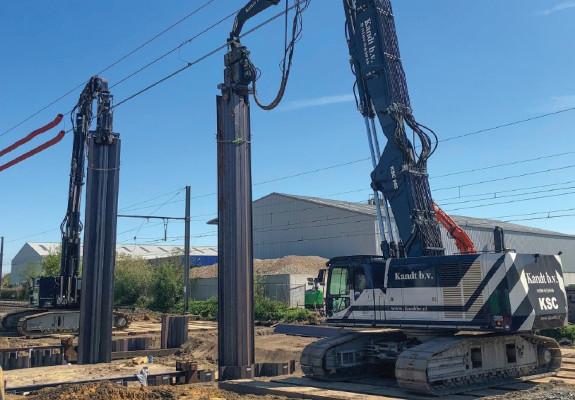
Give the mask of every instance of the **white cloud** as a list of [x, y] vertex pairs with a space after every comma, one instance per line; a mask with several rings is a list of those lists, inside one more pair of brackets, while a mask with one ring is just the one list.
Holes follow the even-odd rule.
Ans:
[[563, 95], [559, 96], [555, 96], [551, 97], [549, 103], [545, 106], [545, 110], [550, 112], [570, 108], [575, 107], [575, 95]]
[[284, 111], [290, 111], [309, 108], [325, 106], [335, 104], [351, 102], [355, 101], [353, 94], [347, 94], [343, 95], [324, 96], [320, 97], [298, 100], [291, 101], [285, 104], [281, 109]]
[[539, 13], [541, 15], [547, 16], [555, 13], [558, 12], [573, 8], [575, 8], [575, 1], [568, 1], [566, 2], [560, 3], [550, 8]]

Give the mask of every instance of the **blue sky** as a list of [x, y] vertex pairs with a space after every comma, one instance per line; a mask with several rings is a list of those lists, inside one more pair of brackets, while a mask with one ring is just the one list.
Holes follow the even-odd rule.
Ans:
[[[509, 0], [462, 1], [458, 0], [396, 0], [394, 4], [402, 56], [416, 118], [446, 138], [575, 105], [575, 23], [575, 1]], [[33, 0], [0, 3], [0, 84], [0, 133], [111, 63], [201, 4], [199, 0], [179, 2], [101, 0], [96, 5], [75, 0], [52, 2]], [[115, 128], [123, 138], [120, 207], [124, 212], [181, 215], [184, 207], [182, 186], [191, 185], [194, 198], [192, 205], [194, 245], [216, 244], [215, 228], [204, 223], [216, 213], [216, 189], [215, 97], [223, 69], [222, 52], [116, 109]], [[363, 124], [351, 97], [352, 80], [343, 30], [344, 17], [340, 0], [313, 0], [304, 17], [304, 35], [296, 50], [294, 65], [286, 96], [280, 108], [269, 113], [252, 108], [253, 150], [253, 178], [256, 183], [368, 157]], [[484, 217], [495, 217], [574, 208], [575, 188], [574, 168], [558, 169], [575, 164], [573, 153], [510, 166], [431, 179], [435, 199], [455, 214]], [[0, 235], [6, 236], [5, 265], [26, 241], [59, 241], [58, 228], [66, 207], [71, 139], [69, 134], [60, 145], [0, 174]], [[431, 177], [476, 168], [574, 151], [575, 111], [441, 144], [429, 167]], [[254, 186], [254, 199], [274, 191], [360, 201], [368, 198], [370, 163], [363, 160], [346, 166]], [[102, 75], [113, 83], [243, 5], [244, 0], [218, 0]], [[224, 42], [232, 23], [227, 22], [112, 90], [117, 102]], [[281, 19], [244, 39], [257, 66], [264, 72], [259, 85], [260, 95], [268, 100], [276, 93], [283, 42]], [[79, 96], [80, 88], [17, 129], [0, 137], [1, 149], [60, 113], [69, 111]], [[119, 243], [144, 243], [162, 239], [163, 225], [130, 220], [119, 220]], [[575, 234], [574, 216], [530, 220], [519, 223]], [[184, 228], [182, 224], [169, 223], [170, 244], [177, 244]], [[548, 169], [555, 171], [515, 178], [504, 178]], [[450, 189], [445, 188], [494, 179], [498, 181]], [[279, 10], [269, 10], [250, 26]], [[526, 219], [532, 216], [519, 216], [506, 219]], [[452, 199], [482, 193], [487, 195]]]

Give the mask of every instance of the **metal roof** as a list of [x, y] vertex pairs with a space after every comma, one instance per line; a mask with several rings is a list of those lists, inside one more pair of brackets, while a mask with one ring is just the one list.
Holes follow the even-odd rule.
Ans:
[[[155, 259], [182, 255], [184, 251], [183, 246], [165, 245], [149, 245], [127, 244], [117, 244], [116, 249], [116, 254], [120, 255], [138, 257], [146, 259]], [[57, 253], [60, 247], [60, 243], [46, 242], [26, 242], [30, 247], [41, 256]], [[191, 256], [217, 256], [217, 247], [211, 246], [198, 246], [189, 248]]]
[[[454, 219], [456, 223], [462, 227], [469, 227], [479, 229], [492, 230], [495, 226], [499, 226], [505, 231], [511, 231], [516, 232], [550, 236], [558, 236], [571, 238], [575, 239], [575, 235], [570, 235], [558, 232], [532, 227], [501, 221], [490, 219], [453, 215], [449, 215]], [[256, 202], [271, 196], [279, 196], [312, 203], [323, 206], [338, 208], [346, 211], [353, 212], [365, 215], [376, 216], [375, 205], [363, 203], [326, 199], [317, 197], [294, 195], [274, 192], [255, 201]]]

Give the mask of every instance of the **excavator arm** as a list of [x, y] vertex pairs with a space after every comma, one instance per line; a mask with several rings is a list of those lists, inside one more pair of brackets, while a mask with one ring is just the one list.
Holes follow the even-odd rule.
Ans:
[[[79, 300], [79, 285], [77, 281], [79, 273], [82, 225], [81, 218], [81, 210], [82, 188], [84, 184], [85, 157], [86, 142], [93, 117], [93, 102], [98, 99], [98, 105], [109, 96], [107, 81], [94, 75], [88, 82], [82, 92], [78, 102], [73, 111], [73, 133], [74, 135], [70, 171], [68, 200], [66, 214], [61, 226], [61, 233], [62, 237], [61, 248], [60, 277], [56, 278], [55, 291], [56, 298], [55, 302], [57, 306], [72, 307], [78, 306]], [[107, 125], [109, 111], [99, 106], [97, 118], [98, 126], [103, 124]]]
[[280, 0], [252, 0], [247, 4], [240, 10], [236, 16], [234, 23], [233, 28], [230, 34], [230, 38], [235, 39], [239, 38], [244, 25], [249, 19], [260, 13], [266, 9], [272, 6], [279, 4]]
[[[382, 248], [385, 256], [425, 256], [444, 255], [444, 250], [428, 179], [427, 161], [434, 151], [437, 139], [433, 131], [418, 123], [413, 116], [405, 75], [400, 56], [398, 42], [390, 0], [343, 0], [346, 19], [346, 32], [352, 70], [356, 78], [356, 96], [359, 110], [364, 117], [371, 149], [374, 168], [371, 176], [379, 219], [387, 218], [388, 229], [380, 220], [380, 232], [387, 232], [391, 240], [383, 239]], [[374, 119], [377, 118], [387, 142], [384, 151], [380, 152]], [[388, 203], [393, 214], [399, 235], [396, 243], [391, 226], [390, 213], [387, 208]], [[417, 147], [409, 138], [406, 131], [408, 127], [418, 139]], [[386, 212], [381, 214], [380, 207]]]

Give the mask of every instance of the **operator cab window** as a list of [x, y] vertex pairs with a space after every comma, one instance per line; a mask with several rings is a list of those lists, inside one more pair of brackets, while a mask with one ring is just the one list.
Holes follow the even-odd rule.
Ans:
[[350, 296], [352, 280], [351, 279], [349, 268], [345, 267], [336, 267], [332, 269], [329, 280], [328, 296], [327, 303], [327, 314], [329, 316], [342, 311], [350, 307]]
[[355, 268], [354, 279], [354, 295], [356, 299], [366, 288], [367, 290], [367, 282], [365, 274], [362, 267], [357, 267]]
[[350, 291], [349, 278], [349, 271], [347, 267], [338, 267], [333, 269], [331, 274], [330, 281], [329, 294], [335, 296], [348, 295]]

